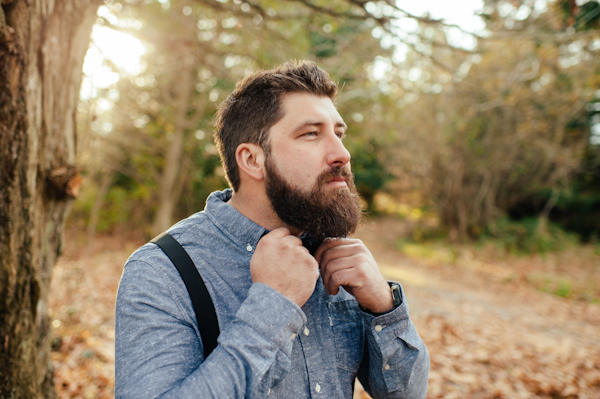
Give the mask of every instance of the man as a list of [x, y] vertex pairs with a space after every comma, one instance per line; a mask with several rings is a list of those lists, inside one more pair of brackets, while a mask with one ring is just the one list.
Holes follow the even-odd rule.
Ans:
[[[360, 240], [347, 238], [355, 229], [361, 217], [361, 208], [350, 171], [350, 156], [342, 141], [347, 127], [333, 104], [337, 90], [327, 73], [308, 61], [255, 73], [241, 81], [219, 110], [215, 138], [231, 189], [209, 195], [205, 210], [174, 225], [168, 232], [186, 249], [206, 284], [216, 310], [220, 332], [217, 347], [205, 358], [197, 320], [189, 295], [173, 263], [153, 242], [135, 251], [126, 264], [118, 291], [116, 315], [116, 398], [352, 398], [356, 376], [374, 398], [425, 398], [429, 366], [428, 352], [410, 319], [404, 296], [394, 299], [391, 286], [382, 276], [370, 252]], [[299, 237], [311, 237], [320, 244], [312, 256]]]

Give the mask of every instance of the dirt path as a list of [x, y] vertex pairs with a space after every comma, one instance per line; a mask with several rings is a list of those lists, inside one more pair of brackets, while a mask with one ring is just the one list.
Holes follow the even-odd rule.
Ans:
[[[428, 398], [553, 398], [600, 399], [600, 305], [565, 299], [540, 292], [529, 286], [515, 283], [506, 283], [485, 273], [476, 273], [463, 268], [412, 259], [395, 249], [394, 240], [405, 233], [403, 224], [379, 220], [366, 223], [357, 234], [370, 248], [387, 277], [401, 282], [405, 290], [413, 319], [430, 352], [431, 364]], [[75, 235], [67, 239], [67, 251], [61, 258], [53, 273], [51, 308], [53, 330], [55, 335], [53, 357], [56, 374], [55, 383], [60, 398], [112, 398], [114, 365], [114, 298], [123, 264], [129, 254], [143, 241], [112, 237], [98, 237], [93, 246], [83, 246]], [[357, 392], [356, 398], [367, 397]]]
[[357, 234], [373, 252], [386, 277], [402, 282], [405, 289], [412, 317], [431, 354], [431, 371], [428, 398], [600, 398], [600, 305], [578, 302], [539, 292], [531, 287], [515, 284], [502, 284], [483, 274], [464, 273], [464, 269], [448, 266], [432, 266], [412, 260], [394, 248], [394, 239], [403, 233], [393, 224], [387, 227], [385, 222], [378, 221], [366, 224]]

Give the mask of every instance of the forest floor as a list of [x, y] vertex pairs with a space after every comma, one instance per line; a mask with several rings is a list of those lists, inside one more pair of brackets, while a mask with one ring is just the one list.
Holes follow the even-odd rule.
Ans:
[[[398, 239], [407, 236], [406, 224], [392, 219], [375, 219], [365, 223], [356, 234], [371, 249], [385, 277], [401, 282], [406, 294], [412, 318], [430, 353], [431, 368], [427, 398], [499, 399], [503, 398], [600, 399], [600, 255], [597, 247], [583, 246], [545, 255], [510, 255], [491, 247], [405, 244], [398, 250]], [[119, 280], [125, 260], [145, 239], [125, 234], [99, 235], [91, 243], [80, 233], [69, 230], [65, 242], [65, 250], [53, 272], [50, 307], [55, 385], [59, 398], [114, 398], [114, 303]], [[358, 389], [355, 398], [369, 398]]]

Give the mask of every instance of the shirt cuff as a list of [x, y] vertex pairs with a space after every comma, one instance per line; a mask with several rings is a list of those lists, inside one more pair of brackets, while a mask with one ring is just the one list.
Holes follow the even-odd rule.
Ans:
[[403, 379], [410, 376], [415, 365], [420, 351], [424, 349], [422, 341], [409, 317], [408, 306], [402, 289], [402, 304], [390, 312], [377, 316], [362, 312], [365, 325], [369, 327], [368, 337], [372, 342], [376, 361], [374, 361], [375, 367], [380, 367], [388, 392], [394, 392], [407, 384]]
[[293, 339], [302, 329], [306, 322], [306, 316], [299, 306], [276, 290], [262, 283], [253, 283], [248, 292], [248, 296], [236, 314], [236, 319], [249, 325], [266, 339], [275, 345], [286, 354], [291, 357]]
[[399, 306], [387, 313], [378, 316], [374, 316], [368, 313], [362, 312], [363, 319], [365, 323], [370, 329], [371, 335], [375, 340], [378, 346], [381, 350], [384, 358], [393, 354], [392, 352], [387, 353], [388, 349], [392, 351], [394, 341], [399, 338], [409, 346], [415, 348], [420, 346], [421, 340], [412, 323], [409, 316], [409, 310], [403, 290], [401, 286], [402, 303]]

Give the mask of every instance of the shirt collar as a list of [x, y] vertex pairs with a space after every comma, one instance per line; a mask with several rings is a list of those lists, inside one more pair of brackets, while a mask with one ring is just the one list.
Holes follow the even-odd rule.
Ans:
[[239, 246], [245, 248], [249, 251], [253, 251], [261, 237], [265, 234], [266, 230], [241, 214], [237, 209], [227, 203], [231, 198], [233, 193], [232, 189], [227, 189], [222, 191], [216, 191], [210, 194], [206, 202], [205, 213], [219, 230]]

